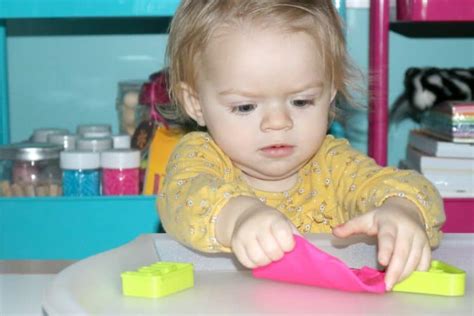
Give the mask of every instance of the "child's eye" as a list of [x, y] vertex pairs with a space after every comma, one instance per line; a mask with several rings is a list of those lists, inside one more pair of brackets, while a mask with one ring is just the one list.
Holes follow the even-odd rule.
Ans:
[[232, 112], [235, 113], [239, 113], [244, 114], [253, 111], [256, 107], [256, 105], [252, 104], [242, 104], [244, 105], [233, 106], [232, 108]]
[[310, 105], [314, 105], [314, 99], [295, 99], [297, 100], [292, 100], [291, 103], [293, 106], [300, 107], [305, 107]]

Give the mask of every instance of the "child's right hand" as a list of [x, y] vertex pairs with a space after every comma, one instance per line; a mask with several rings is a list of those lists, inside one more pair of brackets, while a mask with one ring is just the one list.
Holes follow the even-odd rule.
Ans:
[[[246, 207], [238, 209], [227, 213], [232, 213], [237, 216], [225, 217], [225, 214], [221, 214], [224, 218], [218, 221], [217, 226], [229, 225], [233, 227], [225, 230], [230, 231], [230, 246], [241, 264], [250, 269], [266, 265], [283, 257], [284, 253], [292, 250], [295, 245], [293, 234], [299, 234], [295, 226], [280, 212], [274, 208], [268, 206], [256, 199], [252, 199], [256, 201], [243, 201]], [[231, 204], [225, 207], [227, 212], [232, 205], [232, 200]], [[219, 229], [217, 229], [217, 236], [219, 241]]]
[[243, 213], [237, 221], [232, 235], [231, 244], [234, 253], [240, 262], [245, 266], [249, 268], [254, 268], [266, 265], [283, 257], [284, 253], [292, 250], [295, 245], [293, 234], [298, 231], [283, 214], [275, 209], [265, 205]]

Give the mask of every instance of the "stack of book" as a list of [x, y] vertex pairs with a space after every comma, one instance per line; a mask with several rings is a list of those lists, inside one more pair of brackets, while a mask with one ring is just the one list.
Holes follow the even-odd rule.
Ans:
[[463, 143], [474, 143], [474, 102], [446, 101], [434, 107], [423, 115], [421, 121], [421, 125], [424, 131], [429, 134], [447, 141]]
[[422, 118], [421, 129], [410, 131], [406, 159], [400, 164], [404, 167], [417, 170], [432, 182], [438, 189], [443, 197], [474, 197], [474, 102], [467, 102], [447, 101], [429, 110]]

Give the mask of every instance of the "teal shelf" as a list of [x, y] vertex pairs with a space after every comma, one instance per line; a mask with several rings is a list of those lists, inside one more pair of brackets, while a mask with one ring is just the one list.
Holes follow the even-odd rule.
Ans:
[[79, 259], [117, 247], [132, 240], [141, 234], [158, 232], [159, 220], [155, 206], [156, 196], [124, 196], [122, 197], [91, 197], [77, 198], [61, 197], [39, 198], [0, 198], [0, 260], [45, 259]]
[[180, 0], [79, 0], [0, 0], [0, 19], [27, 18], [67, 18], [90, 17], [141, 17], [164, 16], [173, 16]]

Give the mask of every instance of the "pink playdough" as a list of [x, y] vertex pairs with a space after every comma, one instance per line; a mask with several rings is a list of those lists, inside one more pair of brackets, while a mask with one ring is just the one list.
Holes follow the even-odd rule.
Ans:
[[369, 267], [363, 267], [360, 269], [352, 269], [346, 266], [341, 260], [322, 251], [301, 237], [295, 235], [295, 248], [290, 252], [286, 253], [282, 259], [266, 266], [257, 268], [253, 270], [254, 277], [268, 279], [285, 282], [302, 284], [353, 292], [361, 292], [384, 293], [386, 288], [384, 280], [385, 273]]

